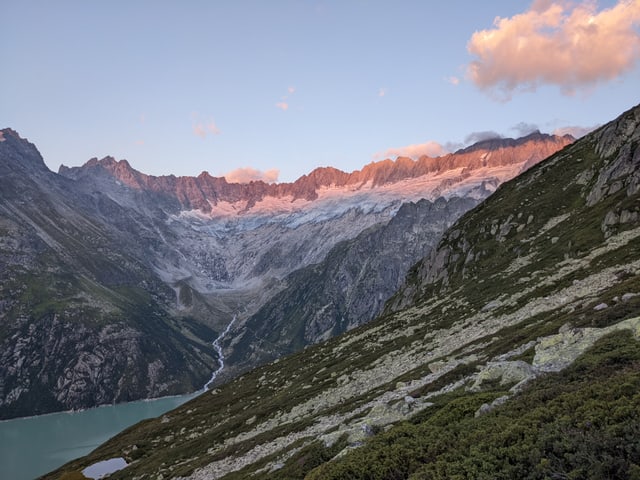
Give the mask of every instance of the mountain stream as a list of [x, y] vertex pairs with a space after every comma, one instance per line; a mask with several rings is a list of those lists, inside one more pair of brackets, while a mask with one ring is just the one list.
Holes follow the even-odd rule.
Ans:
[[218, 368], [213, 372], [211, 377], [209, 381], [204, 385], [203, 390], [208, 391], [210, 386], [215, 380], [219, 374], [224, 368], [224, 357], [222, 347], [220, 343], [228, 333], [231, 328], [235, 322], [237, 317], [234, 315], [233, 319], [227, 326], [223, 332], [213, 341], [212, 346], [216, 351], [218, 355], [218, 360], [220, 364]]

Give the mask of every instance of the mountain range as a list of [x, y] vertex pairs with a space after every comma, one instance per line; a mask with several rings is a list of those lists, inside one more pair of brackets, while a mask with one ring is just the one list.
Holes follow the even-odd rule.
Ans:
[[[82, 478], [81, 470], [97, 462], [117, 458], [128, 464], [109, 478], [245, 479], [286, 479], [603, 478], [636, 478], [640, 471], [640, 419], [640, 209], [640, 105], [499, 186], [489, 197], [460, 216], [412, 268], [376, 318], [331, 338], [248, 371], [156, 419], [147, 420], [114, 437], [87, 456], [70, 463], [44, 478]], [[323, 276], [320, 266], [299, 273], [302, 282]], [[341, 269], [322, 264], [339, 286]], [[372, 229], [361, 238], [385, 237], [385, 231]], [[262, 307], [264, 319], [270, 318], [275, 305]]]
[[[535, 133], [523, 138], [486, 141], [440, 158], [396, 159], [369, 164], [360, 171], [345, 173], [333, 168], [320, 168], [290, 184], [232, 184], [203, 172], [199, 177], [154, 177], [135, 171], [126, 160], [92, 159], [81, 167], [61, 167], [58, 174], [49, 171], [36, 147], [8, 128], [0, 135], [0, 343], [0, 419], [196, 391], [208, 381], [226, 354], [225, 368], [214, 382], [220, 383], [251, 368], [353, 328], [374, 318], [401, 284], [409, 267], [429, 252], [444, 231], [455, 219], [493, 192], [497, 186], [574, 140], [570, 137], [558, 137]], [[227, 329], [220, 352], [211, 342]]]

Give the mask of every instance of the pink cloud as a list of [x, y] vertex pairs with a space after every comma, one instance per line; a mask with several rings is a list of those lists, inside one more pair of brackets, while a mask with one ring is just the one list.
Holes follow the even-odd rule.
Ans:
[[280, 109], [284, 111], [288, 110], [289, 109], [288, 96], [294, 94], [296, 90], [294, 86], [289, 86], [287, 89], [288, 95], [285, 95], [281, 97], [281, 101], [276, 103], [275, 106]]
[[206, 131], [203, 125], [201, 124], [195, 124], [193, 127], [193, 131], [195, 135], [202, 137], [200, 138], [205, 138], [206, 136]]
[[387, 96], [386, 95], [388, 90], [385, 88], [380, 88], [378, 92], [378, 96], [381, 97]]
[[451, 76], [447, 78], [446, 77], [447, 82], [455, 86], [459, 85], [460, 81], [461, 80], [457, 77], [455, 76]]
[[402, 147], [395, 148], [391, 148], [385, 151], [374, 154], [374, 158], [378, 159], [398, 157], [408, 157], [416, 159], [424, 155], [432, 157], [442, 156], [447, 153], [449, 153], [446, 148], [437, 142], [433, 141], [429, 141], [422, 144], [414, 144]]
[[197, 114], [192, 114], [193, 122], [193, 133], [201, 138], [205, 138], [209, 135], [218, 135], [221, 133], [213, 119], [205, 120], [200, 120]]
[[228, 183], [248, 183], [252, 181], [263, 181], [267, 183], [272, 183], [277, 182], [279, 175], [279, 169], [271, 169], [264, 172], [250, 167], [242, 167], [244, 168], [239, 168], [225, 174], [224, 175]]
[[468, 65], [467, 75], [480, 89], [499, 92], [506, 101], [516, 91], [531, 91], [544, 84], [558, 85], [564, 94], [570, 94], [616, 78], [633, 68], [640, 58], [640, 0], [620, 0], [614, 7], [598, 11], [596, 1], [578, 3], [566, 1], [535, 0], [529, 11], [509, 18], [496, 18], [492, 29], [475, 32], [467, 45], [468, 51], [477, 58]]

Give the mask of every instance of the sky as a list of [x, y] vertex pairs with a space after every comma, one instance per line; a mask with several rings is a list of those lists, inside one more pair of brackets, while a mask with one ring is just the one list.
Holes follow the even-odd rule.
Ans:
[[400, 156], [441, 155], [491, 136], [518, 137], [537, 129], [545, 133], [570, 133], [579, 136], [640, 103], [640, 0], [591, 1], [535, 0], [368, 1], [364, 0], [176, 1], [0, 0], [0, 128], [11, 127], [37, 146], [52, 171], [61, 165], [80, 166], [92, 157], [126, 159], [136, 169], [151, 175], [197, 175], [203, 171], [235, 181], [292, 181], [322, 165], [352, 172], [373, 161]]

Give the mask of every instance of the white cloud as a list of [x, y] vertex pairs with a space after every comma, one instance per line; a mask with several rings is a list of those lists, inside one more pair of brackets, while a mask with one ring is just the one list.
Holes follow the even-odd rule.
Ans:
[[535, 124], [523, 122], [520, 122], [509, 129], [516, 132], [519, 137], [525, 136], [540, 130], [539, 127]]
[[558, 128], [553, 131], [554, 135], [562, 136], [568, 134], [572, 136], [577, 139], [589, 133], [599, 127], [600, 125], [590, 127], [574, 126], [567, 126]]
[[264, 172], [250, 167], [242, 167], [244, 168], [239, 168], [225, 174], [224, 175], [228, 183], [248, 183], [252, 181], [262, 181], [268, 183], [272, 183], [277, 182], [279, 175], [279, 169], [271, 169]]
[[467, 45], [468, 51], [477, 58], [468, 65], [467, 76], [480, 88], [499, 95], [503, 100], [508, 100], [515, 91], [531, 91], [544, 84], [557, 85], [564, 94], [571, 94], [580, 89], [588, 89], [599, 83], [613, 80], [633, 68], [640, 59], [640, 0], [621, 0], [611, 8], [598, 10], [596, 1], [571, 2], [564, 0], [536, 0], [528, 11], [509, 18], [496, 18], [492, 29], [475, 32]]
[[422, 144], [414, 144], [402, 147], [392, 148], [385, 150], [385, 151], [374, 154], [374, 159], [379, 159], [399, 157], [409, 157], [415, 159], [425, 155], [432, 157], [442, 156], [448, 153], [447, 149], [437, 142], [433, 141], [429, 141]]
[[198, 123], [193, 126], [193, 132], [202, 138], [206, 138], [207, 134], [215, 135], [219, 135], [220, 132], [215, 123], [211, 122], [206, 124]]

